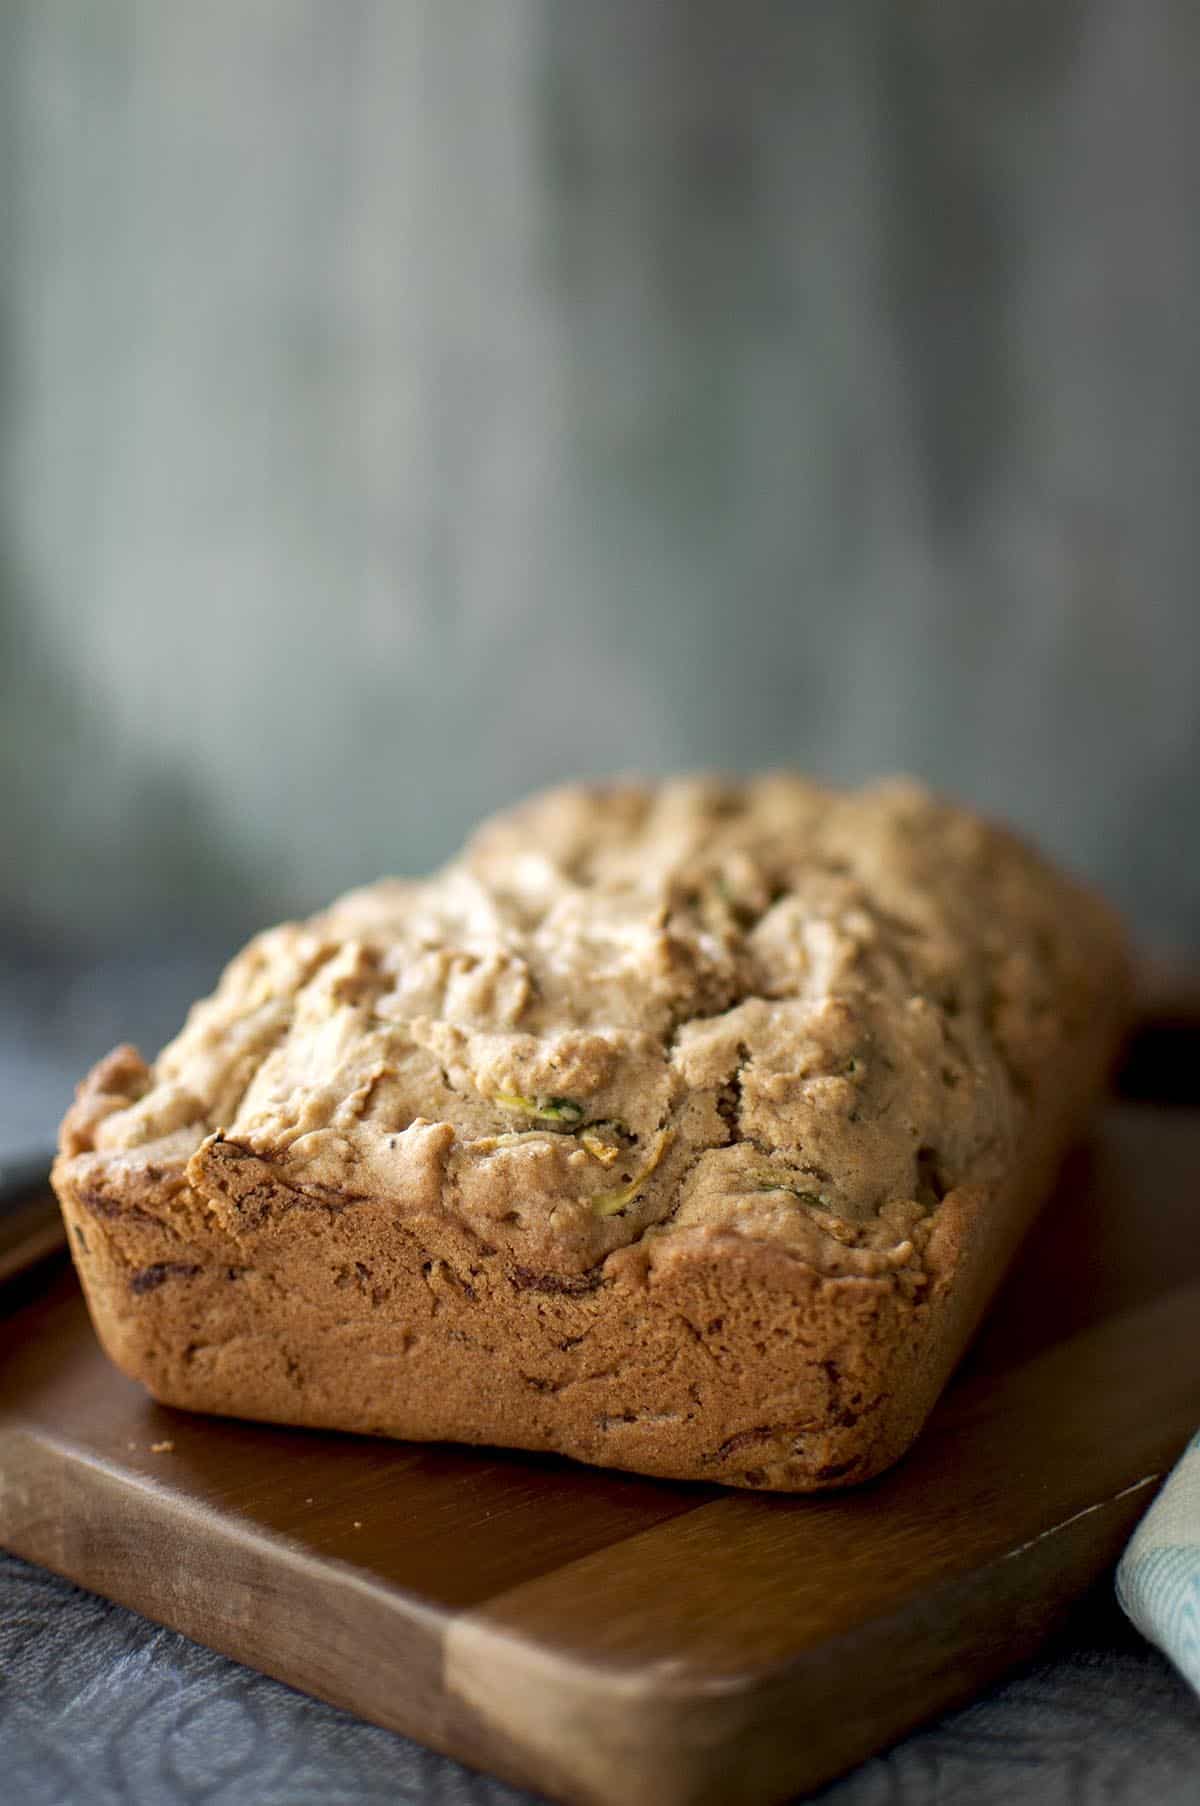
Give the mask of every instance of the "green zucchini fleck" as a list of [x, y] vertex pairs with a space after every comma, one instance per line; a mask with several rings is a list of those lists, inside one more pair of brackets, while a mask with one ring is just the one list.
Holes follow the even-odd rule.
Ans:
[[584, 1123], [585, 1107], [578, 1101], [569, 1097], [553, 1095], [529, 1097], [513, 1093], [497, 1092], [494, 1100], [505, 1109], [521, 1112], [539, 1121], [560, 1123], [571, 1130]]
[[787, 1193], [801, 1203], [811, 1208], [828, 1209], [826, 1201], [820, 1194], [798, 1188], [783, 1176], [772, 1173], [768, 1170], [760, 1170], [750, 1175], [756, 1189], [764, 1193], [777, 1192]]
[[647, 1164], [630, 1182], [618, 1189], [594, 1194], [591, 1199], [592, 1208], [600, 1217], [608, 1217], [619, 1213], [635, 1200], [658, 1165], [672, 1137], [672, 1131], [662, 1132]]

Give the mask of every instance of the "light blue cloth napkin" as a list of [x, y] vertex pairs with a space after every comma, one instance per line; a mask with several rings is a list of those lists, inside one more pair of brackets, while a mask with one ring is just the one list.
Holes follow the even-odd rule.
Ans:
[[1119, 1603], [1136, 1627], [1168, 1657], [1200, 1694], [1200, 1435], [1198, 1431], [1131, 1539], [1117, 1570], [1116, 1586]]

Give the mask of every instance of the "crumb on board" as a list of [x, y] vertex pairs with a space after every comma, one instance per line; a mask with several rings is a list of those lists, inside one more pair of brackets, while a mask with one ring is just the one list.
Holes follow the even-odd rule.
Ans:
[[171, 1439], [164, 1439], [150, 1445], [150, 1453], [159, 1454], [172, 1453], [175, 1449], [175, 1442]]
[[354, 1520], [352, 1527], [357, 1530], [361, 1529], [363, 1525], [361, 1520]]

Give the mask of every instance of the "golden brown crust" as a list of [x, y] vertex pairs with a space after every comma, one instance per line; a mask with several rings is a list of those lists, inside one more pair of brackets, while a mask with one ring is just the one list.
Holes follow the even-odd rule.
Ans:
[[426, 884], [386, 883], [352, 895], [314, 921], [258, 937], [151, 1070], [121, 1048], [87, 1079], [65, 1123], [55, 1179], [98, 1330], [113, 1358], [167, 1402], [271, 1420], [545, 1449], [646, 1472], [794, 1490], [866, 1478], [902, 1451], [925, 1416], [1104, 1074], [1122, 1024], [1129, 981], [1122, 939], [1106, 909], [1006, 835], [904, 783], [845, 796], [779, 775], [733, 786], [702, 780], [555, 792], [485, 826], [460, 859]]

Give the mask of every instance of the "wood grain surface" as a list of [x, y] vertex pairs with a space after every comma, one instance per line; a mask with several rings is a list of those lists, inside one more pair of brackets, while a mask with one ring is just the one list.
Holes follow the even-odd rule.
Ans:
[[66, 1240], [64, 1224], [55, 1199], [45, 1186], [45, 1172], [49, 1164], [48, 1158], [44, 1163], [12, 1163], [0, 1160], [0, 1285], [63, 1247]]
[[1200, 1115], [1125, 1105], [1110, 1112], [1090, 1147], [1075, 1155], [975, 1348], [909, 1459], [865, 1489], [815, 1498], [762, 1497], [647, 1481], [528, 1456], [403, 1445], [203, 1419], [158, 1408], [99, 1354], [70, 1271], [30, 1275], [7, 1289], [0, 1327], [0, 1544], [292, 1684], [561, 1801], [656, 1806], [773, 1802], [827, 1779], [978, 1688], [1036, 1648], [1084, 1586], [1110, 1563], [1200, 1416]]

